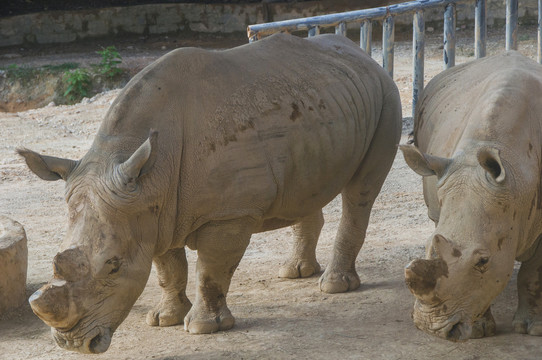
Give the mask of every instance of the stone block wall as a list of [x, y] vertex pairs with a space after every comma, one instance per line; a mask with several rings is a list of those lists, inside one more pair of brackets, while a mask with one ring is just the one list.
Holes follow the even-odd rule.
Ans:
[[[0, 18], [0, 47], [27, 44], [43, 44], [72, 42], [79, 40], [127, 34], [134, 35], [146, 35], [176, 33], [218, 33], [223, 34], [245, 32], [248, 25], [258, 23], [283, 20], [359, 9], [359, 2], [348, 0], [336, 0], [334, 1], [313, 1], [294, 3], [269, 2], [237, 4], [212, 4], [186, 3], [145, 5], [66, 12], [54, 11]], [[488, 25], [505, 19], [505, 0], [487, 0]], [[537, 0], [519, 0], [519, 17], [537, 19]], [[457, 23], [473, 20], [474, 16], [474, 4], [457, 4]], [[425, 17], [427, 22], [442, 20], [442, 10], [427, 10]], [[396, 25], [410, 25], [412, 20], [412, 15], [404, 15], [396, 18]]]

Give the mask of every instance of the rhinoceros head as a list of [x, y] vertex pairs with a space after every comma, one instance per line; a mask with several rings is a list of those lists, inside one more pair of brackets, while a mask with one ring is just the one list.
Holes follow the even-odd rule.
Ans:
[[439, 214], [436, 228], [427, 245], [426, 258], [413, 260], [405, 269], [406, 283], [416, 298], [413, 315], [414, 322], [418, 328], [443, 338], [455, 341], [478, 337], [494, 332], [492, 317], [487, 329], [480, 329], [478, 325], [472, 330], [475, 323], [492, 316], [488, 310], [493, 300], [504, 288], [512, 274], [518, 243], [522, 231], [520, 217], [528, 218], [516, 205], [533, 194], [523, 194], [517, 191], [517, 183], [523, 181], [501, 158], [499, 150], [489, 147], [481, 147], [458, 153], [451, 159], [422, 154], [415, 146], [401, 146], [406, 162], [414, 171], [423, 176], [435, 176]]
[[26, 149], [18, 150], [32, 171], [45, 180], [66, 180], [66, 196], [69, 209], [69, 224], [63, 248], [53, 259], [54, 278], [33, 294], [29, 300], [33, 312], [52, 328], [53, 337], [60, 347], [85, 353], [100, 353], [108, 350], [112, 334], [125, 318], [144, 287], [150, 272], [152, 257], [158, 231], [158, 210], [152, 201], [156, 194], [149, 193], [145, 181], [146, 174], [153, 165], [157, 133], [153, 132], [147, 141], [132, 154], [121, 156], [109, 155], [97, 160], [92, 150], [80, 162], [41, 155]]

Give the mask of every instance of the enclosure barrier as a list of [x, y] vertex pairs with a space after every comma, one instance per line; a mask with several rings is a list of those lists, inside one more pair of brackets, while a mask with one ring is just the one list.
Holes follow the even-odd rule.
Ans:
[[[307, 31], [309, 38], [319, 34], [321, 28], [335, 27], [335, 33], [346, 35], [347, 23], [360, 23], [360, 47], [370, 55], [371, 54], [372, 22], [378, 20], [382, 21], [383, 31], [382, 48], [383, 66], [393, 78], [394, 44], [394, 17], [401, 14], [413, 13], [413, 80], [412, 109], [414, 113], [419, 94], [424, 87], [424, 60], [425, 32], [424, 9], [443, 8], [444, 34], [443, 60], [445, 69], [455, 66], [456, 3], [475, 3], [475, 26], [474, 43], [476, 59], [486, 56], [487, 29], [486, 16], [486, 0], [417, 0], [389, 6], [282, 21], [247, 26], [247, 34], [250, 42], [256, 41], [266, 36], [279, 32]], [[506, 50], [517, 50], [518, 0], [506, 0]], [[542, 17], [541, 12], [542, 0], [538, 0], [538, 62], [542, 64]]]

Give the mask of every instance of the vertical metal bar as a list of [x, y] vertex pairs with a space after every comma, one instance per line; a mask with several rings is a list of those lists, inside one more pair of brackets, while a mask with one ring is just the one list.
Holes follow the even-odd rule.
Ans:
[[518, 13], [518, 0], [507, 0], [506, 3], [506, 50], [517, 50], [517, 35]]
[[383, 26], [383, 47], [382, 51], [383, 55], [383, 65], [384, 69], [388, 71], [389, 75], [393, 78], [394, 44], [394, 18], [391, 16], [389, 16], [384, 19]]
[[361, 23], [360, 32], [360, 45], [361, 49], [365, 51], [369, 56], [371, 55], [372, 39], [372, 24], [371, 20], [365, 20]]
[[485, 57], [486, 53], [487, 28], [486, 17], [486, 0], [476, 0], [475, 13], [475, 54], [476, 58]]
[[346, 26], [346, 22], [340, 22], [335, 28], [335, 34], [337, 34], [345, 36], [347, 35]]
[[424, 57], [425, 35], [425, 26], [423, 10], [417, 10], [414, 15], [413, 20], [413, 83], [412, 106], [412, 115], [414, 118], [416, 105], [420, 94], [424, 86]]
[[542, 64], [542, 0], [538, 0], [538, 57], [537, 55], [538, 62]]
[[455, 35], [456, 21], [456, 7], [455, 3], [451, 3], [446, 6], [444, 16], [444, 47], [443, 51], [444, 69], [447, 69], [455, 66], [455, 51], [456, 39]]
[[313, 37], [320, 34], [320, 27], [318, 26], [313, 26], [315, 27], [311, 27], [308, 32], [308, 37]]

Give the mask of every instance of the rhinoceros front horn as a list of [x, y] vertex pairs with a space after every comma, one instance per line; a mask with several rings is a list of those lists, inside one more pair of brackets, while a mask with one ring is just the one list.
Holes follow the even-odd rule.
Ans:
[[35, 314], [47, 324], [52, 327], [59, 329], [68, 330], [75, 325], [77, 318], [77, 306], [73, 298], [73, 292], [76, 287], [84, 284], [88, 277], [90, 272], [88, 259], [82, 250], [76, 246], [65, 250], [57, 254], [53, 260], [54, 270], [54, 278], [48, 283], [35, 292], [29, 299], [30, 306]]
[[30, 305], [34, 313], [48, 325], [60, 329], [70, 329], [75, 323], [72, 315], [74, 306], [70, 307], [69, 298], [69, 291], [68, 284], [65, 280], [53, 279], [51, 282], [45, 285], [35, 292], [29, 299]]
[[405, 281], [410, 290], [415, 296], [421, 300], [426, 299], [431, 294], [435, 287], [437, 280], [439, 277], [448, 275], [448, 268], [446, 262], [441, 259], [415, 259], [405, 269]]

